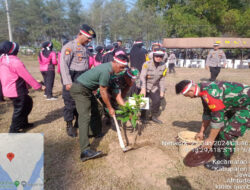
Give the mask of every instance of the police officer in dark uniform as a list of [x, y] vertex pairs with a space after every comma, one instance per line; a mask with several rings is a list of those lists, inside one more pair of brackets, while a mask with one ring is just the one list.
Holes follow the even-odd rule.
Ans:
[[[61, 56], [60, 63], [61, 73], [63, 85], [63, 97], [65, 106], [63, 111], [64, 115], [64, 119], [67, 123], [67, 134], [72, 137], [77, 137], [78, 119], [78, 114], [75, 105], [75, 103], [70, 94], [69, 91], [72, 85], [72, 83], [76, 81], [76, 78], [89, 69], [89, 62], [86, 45], [94, 38], [96, 37], [95, 31], [89, 26], [85, 24], [83, 24], [80, 29], [76, 39], [73, 40], [64, 45], [61, 51]], [[76, 119], [76, 120], [73, 127], [73, 120]]]

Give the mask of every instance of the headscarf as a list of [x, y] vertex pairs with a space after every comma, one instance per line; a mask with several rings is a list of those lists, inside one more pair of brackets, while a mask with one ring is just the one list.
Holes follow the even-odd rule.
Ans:
[[[42, 51], [41, 52], [44, 57], [48, 58], [53, 48], [53, 43], [49, 41], [45, 41], [47, 42], [43, 42], [42, 45]], [[41, 60], [40, 56], [40, 52], [39, 55], [39, 57]]]
[[0, 55], [17, 55], [19, 50], [19, 44], [15, 42], [11, 42], [7, 40], [3, 42], [0, 45]]
[[131, 67], [134, 67], [140, 71], [141, 71], [143, 63], [146, 61], [146, 56], [145, 52], [142, 48], [143, 44], [142, 41], [136, 41], [133, 46], [130, 52], [130, 57]]
[[106, 47], [106, 51], [103, 55], [103, 58], [102, 63], [105, 63], [113, 61], [114, 52], [114, 48], [113, 45], [109, 45]]
[[104, 50], [104, 47], [102, 46], [97, 46], [95, 49], [95, 50], [97, 53], [95, 57], [95, 61], [100, 62], [102, 62], [102, 58]]

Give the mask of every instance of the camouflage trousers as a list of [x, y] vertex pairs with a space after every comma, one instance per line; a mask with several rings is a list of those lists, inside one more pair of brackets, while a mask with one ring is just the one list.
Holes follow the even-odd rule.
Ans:
[[242, 136], [244, 135], [246, 131], [250, 129], [250, 105], [247, 105], [246, 107], [236, 111], [228, 120], [225, 120], [225, 124], [223, 128], [221, 130], [215, 141], [213, 149], [214, 147], [215, 156], [217, 152], [218, 153], [224, 154], [224, 156], [229, 157], [234, 153], [237, 142], [238, 137]]

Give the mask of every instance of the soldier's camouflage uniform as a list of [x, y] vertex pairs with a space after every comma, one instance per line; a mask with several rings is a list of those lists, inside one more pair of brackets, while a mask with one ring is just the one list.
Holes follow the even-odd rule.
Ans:
[[[117, 94], [121, 93], [125, 90], [130, 88], [128, 84], [126, 82], [125, 77], [126, 73], [124, 72], [123, 72], [118, 75], [112, 75], [110, 79], [109, 84], [108, 92], [111, 96], [111, 97], [110, 101], [114, 109], [118, 109], [118, 105], [116, 101], [116, 98]], [[124, 96], [123, 98], [125, 98]]]
[[201, 93], [206, 92], [201, 96], [204, 109], [203, 120], [210, 120], [210, 126], [213, 128], [221, 128], [220, 132], [216, 139], [214, 146], [214, 151], [223, 152], [225, 156], [230, 156], [234, 152], [235, 148], [236, 141], [239, 136], [243, 136], [246, 131], [250, 128], [250, 86], [234, 82], [210, 82], [208, 83], [200, 83]]

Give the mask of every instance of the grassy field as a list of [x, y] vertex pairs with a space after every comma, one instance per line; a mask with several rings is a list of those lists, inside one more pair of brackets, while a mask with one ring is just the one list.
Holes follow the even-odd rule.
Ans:
[[[232, 178], [237, 178], [238, 171], [219, 171], [215, 172], [206, 170], [203, 166], [192, 168], [186, 167], [183, 163], [176, 146], [163, 146], [164, 142], [175, 142], [175, 138], [180, 131], [188, 130], [198, 132], [201, 124], [202, 107], [200, 99], [191, 99], [175, 95], [175, 84], [181, 80], [186, 79], [192, 79], [196, 82], [209, 78], [210, 74], [206, 69], [196, 69], [176, 68], [176, 74], [168, 75], [166, 79], [167, 92], [165, 97], [167, 102], [165, 110], [161, 114], [160, 119], [165, 123], [162, 125], [148, 124], [143, 130], [141, 135], [137, 138], [137, 149], [124, 153], [120, 150], [116, 132], [112, 126], [104, 126], [102, 130], [106, 133], [104, 137], [100, 139], [91, 139], [91, 147], [98, 150], [102, 150], [105, 154], [103, 157], [85, 162], [80, 161], [79, 138], [71, 138], [66, 135], [66, 127], [62, 115], [63, 111], [62, 88], [59, 75], [56, 76], [54, 90], [54, 95], [59, 97], [57, 101], [46, 101], [42, 92], [30, 91], [34, 104], [33, 109], [29, 117], [29, 121], [34, 123], [35, 127], [27, 132], [32, 133], [44, 133], [45, 141], [45, 190], [52, 190], [129, 190], [159, 190], [163, 189], [180, 190], [189, 190], [193, 189], [202, 190], [207, 190], [222, 189], [222, 185], [231, 185], [233, 190], [247, 184], [238, 182], [231, 183], [226, 181]], [[250, 70], [227, 70], [223, 69], [219, 75], [218, 80], [236, 81], [250, 85]], [[13, 110], [11, 102], [8, 99], [5, 103], [0, 103], [0, 132], [4, 133], [8, 132], [9, 127]], [[247, 168], [248, 170], [239, 173], [245, 174], [250, 172], [250, 149], [248, 152], [238, 151], [233, 156], [232, 160], [246, 160], [248, 164], [239, 165], [235, 164], [231, 169]], [[42, 79], [39, 69], [37, 60], [30, 57], [21, 57], [30, 72], [38, 81]], [[250, 133], [248, 131], [244, 137], [239, 139], [239, 141], [249, 141], [250, 137]], [[128, 136], [134, 135], [128, 131]], [[238, 179], [243, 179], [247, 177], [238, 177]]]

